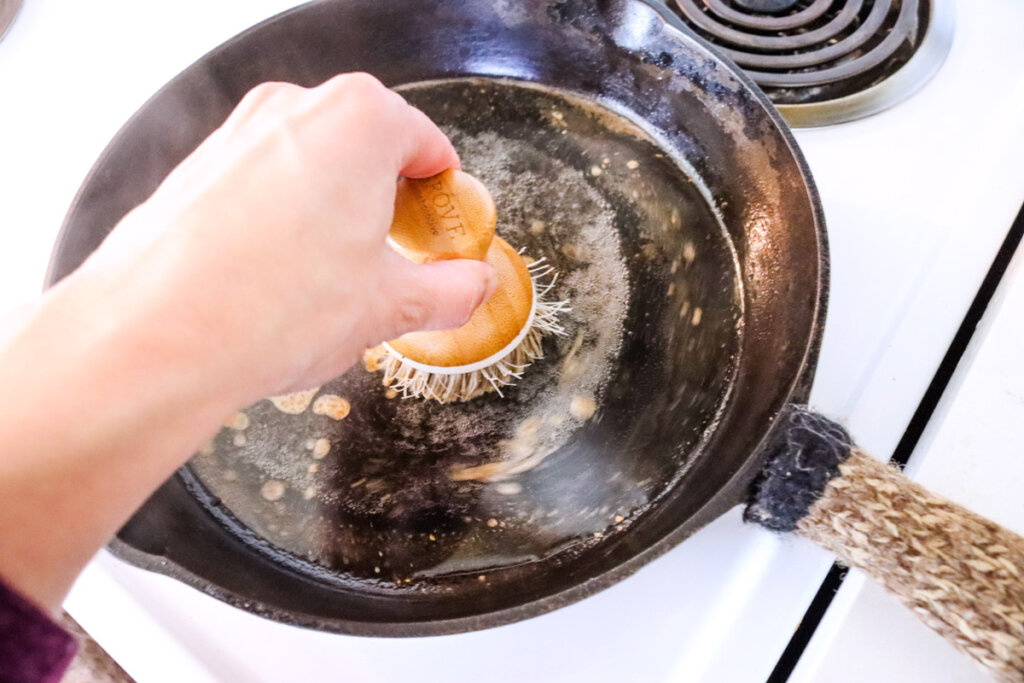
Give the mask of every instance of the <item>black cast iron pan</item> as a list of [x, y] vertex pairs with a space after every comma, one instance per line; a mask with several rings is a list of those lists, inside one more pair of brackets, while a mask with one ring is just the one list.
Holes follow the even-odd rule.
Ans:
[[[98, 161], [71, 209], [55, 250], [48, 282], [54, 283], [77, 267], [127, 211], [146, 199], [168, 172], [220, 123], [251, 86], [273, 79], [313, 86], [343, 71], [368, 70], [423, 109], [451, 135], [467, 168], [490, 187], [499, 208], [499, 233], [534, 257], [547, 257], [563, 274], [554, 294], [572, 299], [566, 337], [546, 341], [546, 356], [508, 395], [448, 406], [387, 398], [377, 376], [357, 367], [319, 390], [348, 399], [352, 412], [342, 421], [315, 412], [287, 415], [263, 400], [219, 436], [150, 499], [118, 534], [110, 548], [127, 561], [173, 576], [232, 604], [273, 619], [331, 631], [388, 636], [438, 634], [490, 627], [545, 612], [582, 598], [631, 574], [733, 506], [748, 501], [756, 476], [772, 473], [747, 516], [776, 529], [793, 529], [835, 476], [851, 448], [843, 432], [800, 409], [812, 376], [826, 302], [827, 258], [822, 214], [807, 168], [775, 109], [741, 73], [676, 23], [667, 11], [636, 0], [420, 1], [328, 0], [302, 6], [251, 29], [204, 57], [163, 88], [125, 125]], [[843, 555], [844, 540], [825, 544]]]
[[[749, 81], [673, 22], [667, 13], [636, 0], [504, 3], [485, 0], [399, 3], [350, 0], [309, 3], [255, 27], [204, 57], [161, 90], [125, 125], [97, 163], [71, 209], [52, 260], [51, 284], [76, 268], [124, 214], [147, 197], [167, 173], [222, 121], [247, 90], [264, 80], [286, 80], [311, 87], [342, 71], [368, 70], [422, 108], [452, 136], [466, 167], [489, 186], [499, 207], [499, 233], [534, 257], [549, 257], [562, 273], [557, 293], [574, 301], [566, 338], [548, 341], [545, 359], [509, 394], [448, 407], [386, 398], [378, 378], [357, 367], [320, 391], [347, 397], [352, 413], [340, 422], [312, 412], [287, 416], [265, 401], [249, 409], [244, 446], [229, 428], [145, 504], [113, 541], [112, 550], [131, 562], [169, 574], [229, 602], [278, 620], [329, 630], [380, 635], [431, 634], [482, 628], [549, 611], [619, 581], [746, 497], [760, 466], [761, 445], [785, 405], [802, 399], [812, 368], [825, 305], [827, 257], [820, 207], [802, 159], [778, 115]], [[526, 460], [524, 472], [474, 476], [480, 465]], [[332, 444], [327, 458], [314, 460], [308, 443], [324, 437]], [[260, 493], [268, 480], [285, 484], [284, 495], [272, 502]]]

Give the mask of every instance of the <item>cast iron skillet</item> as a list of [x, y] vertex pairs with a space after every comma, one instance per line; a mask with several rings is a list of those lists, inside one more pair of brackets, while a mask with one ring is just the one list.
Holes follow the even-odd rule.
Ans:
[[[674, 21], [669, 12], [637, 0], [416, 0], [328, 0], [298, 7], [247, 31], [199, 60], [163, 88], [123, 127], [96, 164], [71, 208], [53, 255], [48, 284], [76, 269], [125, 213], [147, 198], [168, 172], [219, 124], [251, 86], [278, 79], [313, 86], [340, 72], [367, 70], [402, 92], [446, 128], [461, 151], [466, 168], [488, 183], [499, 205], [499, 234], [556, 264], [564, 278], [556, 292], [575, 301], [567, 338], [547, 341], [547, 359], [504, 399], [493, 396], [446, 408], [386, 399], [377, 378], [358, 367], [324, 388], [352, 400], [352, 415], [339, 423], [320, 415], [284, 416], [266, 402], [250, 408], [246, 445], [234, 446], [230, 430], [155, 493], [119, 533], [110, 548], [129, 562], [169, 575], [244, 609], [292, 624], [357, 634], [422, 636], [484, 628], [540, 614], [586, 596], [623, 579], [747, 497], [775, 421], [788, 404], [802, 400], [811, 379], [826, 302], [827, 258], [822, 214], [807, 168], [779, 115], [746, 77]], [[451, 472], [510, 458], [510, 439], [542, 459], [538, 466], [500, 481], [452, 480]], [[314, 477], [304, 442], [316, 435], [330, 438], [333, 450]], [[274, 503], [260, 497], [259, 487], [268, 477], [284, 481], [287, 493]], [[594, 399], [598, 410], [588, 418], [585, 399]]]

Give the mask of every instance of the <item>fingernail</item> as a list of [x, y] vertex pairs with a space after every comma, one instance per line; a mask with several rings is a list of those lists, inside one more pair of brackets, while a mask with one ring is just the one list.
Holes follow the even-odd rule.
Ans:
[[483, 265], [486, 270], [485, 285], [480, 298], [476, 305], [477, 306], [482, 304], [493, 294], [497, 287], [498, 283], [497, 275], [494, 269], [489, 264], [483, 263]]
[[497, 276], [493, 268], [488, 264], [479, 261], [479, 266], [483, 271], [483, 287], [479, 289], [477, 297], [470, 311], [470, 315], [491, 296], [497, 287]]

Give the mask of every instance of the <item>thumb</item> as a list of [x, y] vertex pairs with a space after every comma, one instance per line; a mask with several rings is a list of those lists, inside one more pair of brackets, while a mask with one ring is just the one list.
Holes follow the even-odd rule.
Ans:
[[394, 262], [390, 264], [385, 309], [390, 311], [383, 322], [386, 327], [385, 338], [394, 338], [408, 332], [454, 329], [466, 323], [472, 314], [494, 291], [498, 280], [493, 268], [484, 262], [472, 260], [448, 260], [425, 264], [416, 264], [394, 253]]

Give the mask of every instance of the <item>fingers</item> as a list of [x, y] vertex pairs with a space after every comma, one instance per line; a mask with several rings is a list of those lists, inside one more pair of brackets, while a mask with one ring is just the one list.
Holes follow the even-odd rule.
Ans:
[[457, 154], [447, 136], [420, 110], [407, 104], [405, 116], [408, 118], [407, 139], [401, 153], [399, 174], [406, 177], [421, 178], [432, 176], [449, 168], [462, 168]]
[[460, 162], [452, 144], [444, 134], [424, 113], [408, 104], [400, 95], [388, 89], [373, 76], [365, 73], [349, 73], [335, 77], [311, 91], [323, 97], [330, 105], [327, 110], [345, 116], [344, 109], [350, 114], [355, 108], [359, 121], [355, 124], [371, 137], [377, 154], [390, 157], [396, 175], [415, 177], [428, 177], [449, 168], [460, 168]]
[[492, 268], [484, 262], [471, 260], [450, 260], [421, 265], [412, 262], [388, 250], [385, 259], [386, 276], [382, 296], [381, 338], [390, 339], [412, 331], [455, 329], [465, 324], [477, 307], [490, 296], [497, 284], [496, 276]]
[[[336, 159], [387, 170], [397, 176], [428, 177], [449, 168], [460, 168], [459, 158], [448, 138], [424, 113], [408, 104], [401, 96], [385, 87], [377, 78], [365, 73], [348, 73], [337, 76], [310, 90], [290, 83], [269, 82], [260, 84], [248, 92], [220, 128], [221, 136], [239, 135], [243, 130], [292, 130], [298, 138], [308, 140], [311, 146], [335, 155]], [[354, 134], [365, 149], [365, 154], [354, 153], [348, 138]]]

